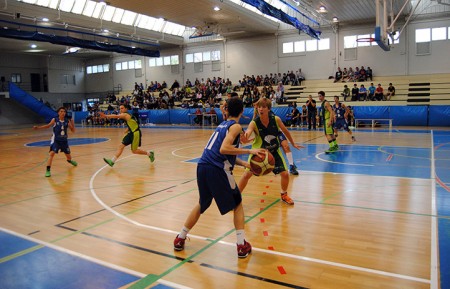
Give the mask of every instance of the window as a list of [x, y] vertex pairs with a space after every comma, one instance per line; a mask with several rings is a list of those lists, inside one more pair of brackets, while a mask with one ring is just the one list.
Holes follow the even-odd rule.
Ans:
[[155, 67], [156, 65], [156, 59], [154, 58], [150, 58], [149, 61], [149, 66], [151, 67]]
[[194, 63], [202, 62], [203, 60], [202, 58], [203, 54], [201, 53], [194, 53]]
[[318, 41], [318, 50], [329, 50], [330, 48], [330, 40], [329, 38], [325, 38]]
[[127, 70], [128, 68], [128, 62], [124, 61], [126, 62], [122, 62], [122, 70]]
[[447, 36], [449, 40], [450, 38], [450, 27], [448, 27], [448, 31]]
[[86, 70], [87, 72], [87, 74], [92, 74], [92, 67], [90, 66], [88, 66]]
[[424, 29], [416, 29], [415, 33], [416, 43], [429, 42], [431, 41], [430, 28], [426, 28]]
[[21, 74], [15, 73], [11, 75], [11, 82], [15, 83], [19, 83], [23, 82], [21, 80]]
[[141, 69], [142, 67], [142, 65], [141, 60], [135, 60], [135, 64], [133, 65], [135, 65], [135, 69]]
[[217, 61], [221, 59], [220, 54], [220, 50], [216, 51], [211, 51], [211, 60], [213, 61]]
[[133, 61], [128, 61], [128, 69], [134, 69], [135, 67], [135, 62]]
[[356, 34], [351, 36], [345, 36], [344, 39], [344, 48], [356, 48], [357, 44], [356, 40], [357, 38]]
[[294, 49], [293, 51], [293, 42], [286, 42], [288, 43], [283, 43], [283, 53], [293, 53]]
[[317, 49], [318, 43], [317, 45], [317, 40], [307, 40], [306, 43], [306, 51], [316, 51]]
[[118, 71], [122, 70], [122, 66], [120, 62], [119, 62], [117, 63], [116, 64], [116, 71]]
[[179, 59], [178, 55], [174, 55], [170, 56], [170, 64], [173, 65], [178, 65], [179, 63]]
[[294, 43], [294, 52], [305, 52], [305, 41], [297, 41], [295, 42]]
[[160, 57], [156, 59], [156, 65], [159, 66], [163, 66], [163, 59], [164, 58]]
[[446, 27], [441, 27], [437, 28], [432, 28], [432, 40], [435, 41], [439, 40], [443, 40], [447, 39], [446, 30], [447, 30]]
[[92, 69], [93, 73], [98, 73], [98, 66], [93, 66]]
[[168, 65], [170, 65], [170, 56], [166, 56], [164, 57], [163, 58], [163, 62], [165, 66]]
[[193, 54], [186, 54], [186, 63], [192, 63], [193, 61]]
[[203, 52], [203, 61], [210, 61], [211, 59], [211, 52], [209, 51], [205, 52]]

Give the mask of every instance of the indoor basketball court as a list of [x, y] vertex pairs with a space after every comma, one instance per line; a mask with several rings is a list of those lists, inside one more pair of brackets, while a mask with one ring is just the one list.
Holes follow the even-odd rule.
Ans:
[[[429, 288], [438, 275], [437, 260], [443, 264], [449, 252], [437, 250], [439, 243], [449, 242], [444, 229], [449, 227], [448, 208], [443, 207], [441, 198], [449, 192], [449, 157], [450, 132], [444, 129], [432, 130], [424, 128], [357, 129], [355, 142], [343, 131], [338, 138], [340, 150], [333, 154], [323, 154], [327, 147], [322, 131], [290, 130], [296, 142], [306, 148], [292, 151], [300, 176], [290, 176], [289, 194], [295, 201], [295, 206], [289, 206], [280, 201], [280, 177], [272, 174], [251, 178], [242, 196], [246, 220], [246, 239], [253, 245], [253, 252], [245, 259], [237, 258], [232, 214], [221, 216], [215, 204], [201, 217], [197, 225], [190, 233], [184, 251], [174, 252], [173, 241], [198, 197], [196, 178], [196, 163], [213, 130], [183, 126], [158, 126], [143, 129], [142, 149], [155, 151], [156, 160], [153, 164], [145, 157], [131, 154], [127, 149], [113, 167], [106, 165], [101, 158], [113, 155], [122, 137], [123, 128], [78, 127], [76, 133], [69, 136], [73, 159], [78, 162], [77, 168], [67, 164], [63, 155], [54, 156], [51, 178], [44, 177], [49, 131], [33, 131], [30, 127], [1, 130], [2, 187], [0, 211], [2, 255], [0, 261], [2, 288], [337, 288], [398, 288]], [[233, 172], [237, 181], [242, 176], [243, 169], [237, 166]]]

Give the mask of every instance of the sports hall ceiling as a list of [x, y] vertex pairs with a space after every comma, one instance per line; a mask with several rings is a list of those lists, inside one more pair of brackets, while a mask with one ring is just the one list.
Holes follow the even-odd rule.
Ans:
[[[285, 24], [280, 24], [252, 12], [229, 0], [191, 0], [187, 1], [179, 0], [109, 0], [106, 4], [116, 7], [183, 25], [187, 27], [196, 27], [198, 30], [220, 34], [221, 39], [228, 39], [279, 34], [294, 28]], [[4, 8], [0, 10], [0, 19], [2, 27], [8, 26], [9, 22], [25, 24], [54, 26], [61, 29], [65, 28], [96, 33], [102, 29], [108, 29], [111, 36], [134, 37], [140, 41], [161, 45], [161, 49], [172, 47], [177, 47], [187, 44], [182, 37], [172, 36], [119, 24], [65, 12], [60, 12], [39, 6], [19, 2], [15, 0], [5, 0]], [[367, 24], [375, 26], [375, 19], [376, 11], [375, 0], [299, 0], [300, 6], [295, 5], [296, 0], [280, 0], [291, 5], [315, 20], [321, 23], [321, 29], [309, 22], [304, 18], [295, 16], [302, 22], [309, 25], [318, 30], [337, 25], [341, 27], [350, 25]], [[39, 46], [33, 51], [30, 47], [31, 41], [0, 38], [0, 52], [31, 53], [49, 55], [61, 55], [68, 47], [44, 42], [35, 42]], [[422, 0], [414, 12], [413, 17], [431, 18], [437, 15], [448, 17], [450, 13], [450, 0]], [[388, 5], [393, 7], [394, 15], [398, 14], [404, 4], [406, 5], [398, 21], [402, 23], [411, 12], [418, 0], [387, 0]], [[72, 56], [87, 58], [111, 55], [110, 51], [82, 50]], [[49, 23], [43, 24], [38, 20], [44, 17], [49, 18]], [[318, 13], [320, 6], [326, 7], [326, 13]], [[333, 16], [338, 18], [338, 24], [333, 23]], [[219, 11], [212, 10], [216, 6], [220, 7]], [[197, 41], [206, 41], [206, 37]]]

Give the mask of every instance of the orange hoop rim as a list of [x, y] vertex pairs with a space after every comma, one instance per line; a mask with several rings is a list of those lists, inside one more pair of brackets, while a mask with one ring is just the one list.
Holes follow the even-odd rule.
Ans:
[[359, 38], [355, 40], [358, 42], [374, 42], [375, 40], [376, 39], [372, 37], [369, 37], [365, 38]]

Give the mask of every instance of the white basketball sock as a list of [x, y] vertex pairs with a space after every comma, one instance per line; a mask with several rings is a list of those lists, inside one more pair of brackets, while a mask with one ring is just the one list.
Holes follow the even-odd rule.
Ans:
[[191, 230], [185, 227], [183, 227], [179, 235], [179, 238], [186, 239], [187, 234]]
[[286, 152], [286, 156], [290, 165], [293, 165], [294, 164], [292, 154], [292, 152], [288, 152], [287, 154]]
[[242, 245], [244, 244], [245, 236], [245, 230], [241, 229], [243, 230], [236, 230], [237, 243], [238, 245]]

